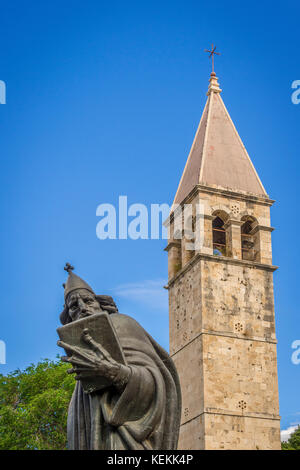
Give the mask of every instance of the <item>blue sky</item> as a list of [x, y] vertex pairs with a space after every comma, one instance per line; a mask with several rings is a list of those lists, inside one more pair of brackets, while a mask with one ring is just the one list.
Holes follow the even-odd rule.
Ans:
[[7, 365], [0, 365], [0, 373], [6, 373], [45, 357], [54, 358], [60, 351], [56, 345], [58, 318], [63, 302], [64, 263], [69, 260], [99, 294], [113, 295], [121, 311], [135, 317], [164, 347], [168, 348], [168, 313], [167, 292], [161, 288], [167, 280], [167, 258], [164, 240], [99, 240], [96, 236], [96, 207], [103, 202], [116, 204], [119, 195], [127, 195], [129, 203], [171, 203], [174, 195], [205, 103], [210, 64], [204, 51], [214, 41], [222, 55], [216, 59], [216, 71], [223, 91], [222, 96], [269, 195], [276, 200], [272, 212], [274, 264], [281, 266], [274, 276], [277, 327], [280, 406], [283, 429], [300, 421], [299, 384], [300, 366], [293, 365], [291, 343], [300, 337], [298, 296], [299, 290], [297, 239], [300, 230], [297, 212], [299, 201], [299, 140], [300, 106], [291, 103], [292, 81], [300, 79], [298, 38], [300, 6], [295, 2], [243, 2], [159, 1], [146, 2], [96, 1], [1, 1], [1, 29], [0, 79], [7, 85], [7, 105], [0, 105], [0, 149], [1, 153], [0, 204], [2, 227], [0, 235], [1, 282], [0, 337], [7, 344]]

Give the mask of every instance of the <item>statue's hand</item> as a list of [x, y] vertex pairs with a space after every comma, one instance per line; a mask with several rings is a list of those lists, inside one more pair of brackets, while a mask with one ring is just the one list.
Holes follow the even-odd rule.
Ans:
[[61, 341], [58, 341], [58, 345], [62, 347], [67, 351], [69, 351], [73, 354], [69, 357], [65, 356], [61, 359], [65, 362], [71, 363], [74, 367], [67, 372], [69, 373], [76, 373], [75, 379], [78, 380], [94, 376], [103, 376], [106, 378], [119, 389], [122, 389], [127, 382], [130, 375], [130, 368], [121, 364], [114, 360], [105, 348], [95, 341], [93, 339], [90, 334], [88, 328], [83, 331], [82, 339], [91, 347], [88, 351], [78, 347], [70, 345]]

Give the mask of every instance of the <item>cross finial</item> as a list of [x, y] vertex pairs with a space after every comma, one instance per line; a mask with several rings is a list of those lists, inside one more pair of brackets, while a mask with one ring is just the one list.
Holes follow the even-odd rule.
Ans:
[[210, 54], [209, 57], [210, 58], [212, 59], [212, 73], [214, 73], [214, 55], [220, 55], [220, 53], [218, 52], [216, 52], [216, 45], [215, 47], [212, 43], [212, 47], [211, 50], [207, 50], [206, 48], [205, 52], [208, 52]]
[[66, 263], [66, 267], [65, 265], [64, 270], [66, 271], [70, 274], [71, 273], [69, 272], [74, 270], [74, 268], [70, 263]]

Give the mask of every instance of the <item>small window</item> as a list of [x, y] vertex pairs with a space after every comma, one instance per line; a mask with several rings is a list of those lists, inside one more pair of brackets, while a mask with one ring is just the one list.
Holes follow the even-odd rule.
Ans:
[[219, 256], [226, 256], [226, 232], [224, 228], [224, 222], [221, 217], [217, 216], [215, 218], [212, 223], [213, 239], [213, 254]]

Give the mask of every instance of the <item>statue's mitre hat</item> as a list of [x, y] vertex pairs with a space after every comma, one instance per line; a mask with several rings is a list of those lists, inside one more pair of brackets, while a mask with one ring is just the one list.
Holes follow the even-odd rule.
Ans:
[[66, 265], [64, 269], [68, 272], [68, 278], [66, 284], [63, 284], [64, 290], [64, 298], [66, 299], [69, 294], [73, 291], [77, 289], [85, 289], [94, 294], [93, 290], [85, 281], [71, 271], [75, 268], [68, 263], [66, 263]]

